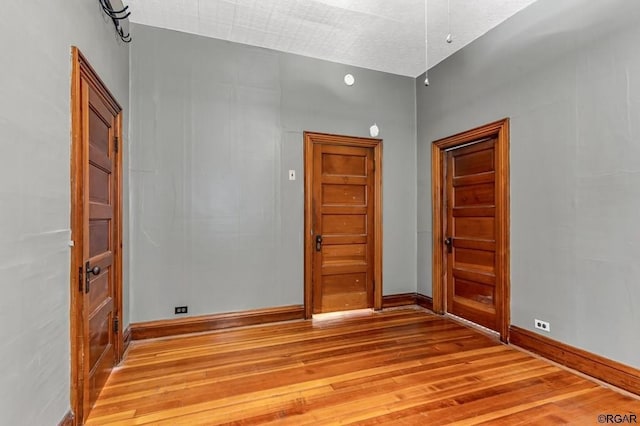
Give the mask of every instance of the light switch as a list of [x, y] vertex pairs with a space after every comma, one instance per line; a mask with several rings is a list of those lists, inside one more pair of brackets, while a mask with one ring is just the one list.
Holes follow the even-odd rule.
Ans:
[[289, 179], [290, 181], [294, 181], [296, 179], [295, 174], [295, 170], [289, 170]]

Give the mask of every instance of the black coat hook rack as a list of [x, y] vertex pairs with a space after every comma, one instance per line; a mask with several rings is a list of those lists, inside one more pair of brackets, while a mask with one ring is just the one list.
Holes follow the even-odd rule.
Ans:
[[123, 42], [127, 43], [131, 42], [132, 39], [128, 31], [125, 35], [123, 27], [120, 21], [127, 19], [132, 13], [128, 10], [130, 6], [126, 6], [121, 9], [117, 10], [114, 9], [111, 3], [111, 0], [98, 0], [104, 12], [108, 17], [112, 19], [117, 33]]

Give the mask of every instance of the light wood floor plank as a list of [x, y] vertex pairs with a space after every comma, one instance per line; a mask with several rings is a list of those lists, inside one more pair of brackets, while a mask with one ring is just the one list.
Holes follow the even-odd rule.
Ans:
[[532, 424], [596, 424], [600, 413], [634, 413], [640, 416], [640, 400], [615, 392], [554, 365], [502, 344], [495, 339], [451, 320], [433, 315], [420, 309], [408, 308], [341, 316], [320, 321], [300, 321], [133, 342], [125, 360], [111, 375], [88, 420], [87, 425], [161, 425], [276, 424], [280, 425], [381, 424], [437, 425], [454, 423], [464, 425], [489, 424], [505, 425]]

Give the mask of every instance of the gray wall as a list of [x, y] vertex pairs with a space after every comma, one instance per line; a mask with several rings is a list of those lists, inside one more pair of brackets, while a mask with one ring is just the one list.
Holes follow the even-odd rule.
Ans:
[[640, 208], [640, 35], [640, 3], [621, 0], [606, 2], [540, 0], [429, 71], [431, 86], [426, 88], [416, 79], [418, 119], [418, 291], [431, 295], [430, 141], [505, 117], [511, 117], [511, 218], [512, 324], [532, 330], [534, 317], [552, 322], [550, 337], [636, 367], [640, 367], [640, 280], [640, 233], [637, 219]]
[[[384, 294], [416, 291], [416, 233], [415, 92], [413, 79], [242, 45], [144, 26], [136, 25], [131, 53], [131, 263], [131, 304], [132, 322], [173, 317], [173, 306], [188, 305], [190, 314], [196, 315], [303, 303], [303, 130], [362, 136], [368, 136], [369, 126], [377, 121], [384, 143], [383, 187], [384, 197]], [[356, 84], [348, 88], [342, 81], [347, 71], [355, 75]], [[296, 169], [297, 181], [288, 181], [288, 169]]]
[[123, 106], [128, 108], [128, 48], [116, 40], [112, 23], [104, 21], [99, 3], [82, 0], [63, 2], [3, 2], [2, 13], [5, 18], [0, 26], [0, 51], [4, 55], [0, 70], [0, 151], [0, 276], [2, 295], [0, 299], [0, 362], [3, 374], [0, 383], [0, 411], [3, 424], [30, 425], [50, 425], [58, 423], [70, 407], [70, 351], [69, 347], [70, 253], [70, 103], [71, 45], [78, 45]]

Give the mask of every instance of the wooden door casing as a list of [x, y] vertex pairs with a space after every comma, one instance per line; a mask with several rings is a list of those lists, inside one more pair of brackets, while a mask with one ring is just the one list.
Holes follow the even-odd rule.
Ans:
[[72, 237], [74, 244], [72, 257], [71, 314], [71, 395], [73, 412], [80, 425], [88, 415], [112, 369], [122, 356], [122, 331], [118, 324], [121, 310], [122, 298], [122, 263], [121, 250], [122, 232], [121, 207], [122, 203], [121, 152], [117, 145], [121, 141], [122, 109], [118, 104], [77, 48], [73, 48], [72, 99], [72, 157], [71, 166], [72, 206]]
[[[432, 270], [433, 311], [442, 314], [448, 312], [473, 317], [469, 319], [497, 331], [503, 342], [508, 342], [510, 315], [509, 154], [509, 119], [504, 119], [432, 142], [431, 168], [432, 172], [432, 227], [433, 231]], [[449, 211], [447, 201], [452, 198], [455, 207], [455, 190], [448, 194], [447, 186], [453, 187], [453, 181], [447, 184], [447, 169], [456, 168], [448, 162], [454, 161], [456, 148], [471, 155], [475, 151], [485, 159], [463, 172], [457, 181], [459, 201], [469, 203], [468, 207]], [[466, 214], [470, 220], [462, 223], [462, 232], [467, 234], [465, 238], [455, 238], [455, 218], [448, 218], [449, 212], [461, 218]], [[493, 167], [493, 206], [491, 203], [489, 174], [481, 168]], [[448, 291], [455, 293], [455, 279], [460, 279], [457, 302], [455, 297], [448, 297]], [[453, 235], [452, 254], [448, 253], [446, 239]], [[487, 315], [475, 316], [479, 313], [495, 313], [495, 320], [488, 320]], [[469, 291], [476, 291], [477, 297], [471, 295]], [[465, 260], [456, 267], [457, 260]], [[493, 244], [490, 234], [493, 230]], [[458, 259], [454, 257], [458, 249]], [[449, 176], [454, 179], [455, 172]]]
[[[380, 310], [382, 306], [382, 282], [381, 247], [382, 241], [381, 210], [381, 140], [305, 132], [305, 317], [310, 318], [313, 313], [319, 313], [372, 307]], [[320, 250], [316, 250], [316, 236], [321, 236]]]

